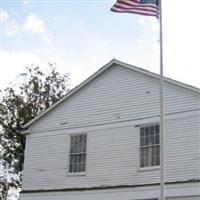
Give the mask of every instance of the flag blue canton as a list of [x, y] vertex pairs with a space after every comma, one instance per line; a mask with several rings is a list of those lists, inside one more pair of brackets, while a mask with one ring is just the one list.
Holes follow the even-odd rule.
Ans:
[[140, 3], [143, 4], [154, 4], [158, 6], [158, 0], [141, 0]]

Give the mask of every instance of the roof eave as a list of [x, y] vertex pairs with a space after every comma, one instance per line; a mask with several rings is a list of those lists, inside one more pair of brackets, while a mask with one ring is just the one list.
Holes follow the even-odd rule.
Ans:
[[75, 93], [80, 89], [90, 82], [92, 80], [98, 76], [110, 66], [117, 61], [114, 59], [113, 58], [110, 62], [105, 65], [92, 75], [89, 77], [84, 81], [73, 89], [63, 97], [47, 109], [40, 114], [34, 118], [29, 122], [23, 126], [23, 129], [26, 129], [31, 125], [37, 121], [42, 117], [52, 110], [64, 101]]
[[19, 133], [25, 136], [31, 133], [31, 130], [28, 128], [24, 129]]

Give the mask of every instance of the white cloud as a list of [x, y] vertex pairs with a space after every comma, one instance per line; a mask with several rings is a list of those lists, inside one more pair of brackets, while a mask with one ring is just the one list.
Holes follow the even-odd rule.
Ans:
[[20, 23], [19, 25], [16, 21], [12, 20], [8, 20], [5, 27], [4, 31], [6, 36], [11, 37], [17, 35], [19, 32], [20, 34], [21, 28]]
[[65, 58], [59, 55], [56, 55], [52, 56], [52, 54], [47, 54], [47, 51], [43, 52], [40, 50], [31, 53], [29, 52], [19, 51], [15, 51], [11, 52], [4, 50], [0, 50], [0, 66], [2, 66], [0, 69], [0, 90], [2, 90], [7, 87], [10, 83], [14, 83], [16, 79], [17, 76], [21, 73], [23, 73], [26, 67], [37, 66], [39, 66], [42, 70], [47, 71], [49, 70], [49, 66], [48, 63], [56, 63], [55, 67], [59, 72], [64, 73], [68, 73], [73, 68], [68, 68], [68, 66], [70, 66]]
[[3, 26], [3, 33], [8, 37], [12, 37], [19, 36], [23, 37], [23, 34], [27, 32], [30, 32], [34, 34], [41, 34], [40, 36], [43, 43], [49, 46], [52, 44], [53, 36], [50, 32], [48, 32], [45, 26], [45, 24], [36, 14], [32, 13], [28, 15], [24, 23], [20, 23], [15, 19], [11, 18], [6, 11], [3, 11], [1, 14], [1, 20], [5, 21], [6, 20], [5, 24], [7, 25]]
[[46, 45], [50, 46], [52, 43], [53, 36], [46, 30], [45, 24], [35, 13], [31, 13], [27, 18], [25, 24], [24, 22], [23, 29], [24, 31], [28, 31], [34, 33], [41, 34], [42, 40]]
[[42, 61], [36, 54], [32, 53], [26, 53], [21, 51], [15, 52], [9, 52], [4, 50], [0, 50], [0, 64], [1, 68], [0, 79], [1, 83], [0, 84], [0, 89], [1, 89], [5, 88], [8, 84], [14, 80], [18, 74], [22, 72], [24, 68], [31, 65], [32, 64], [38, 65], [42, 65], [43, 63]]
[[33, 33], [42, 33], [46, 31], [44, 22], [35, 14], [33, 13], [31, 13], [27, 18], [25, 23], [23, 27], [25, 31], [29, 31]]
[[29, 1], [27, 0], [22, 0], [22, 4], [24, 7], [28, 5], [29, 3]]
[[51, 34], [47, 33], [45, 35], [44, 33], [42, 40], [43, 38], [43, 42], [47, 45], [50, 46], [52, 43], [53, 36]]
[[[19, 23], [16, 19], [11, 18], [11, 17], [6, 11], [2, 11], [1, 13], [0, 11], [0, 21], [6, 21], [6, 25], [4, 29], [5, 34], [8, 36], [13, 36], [18, 32], [28, 31], [34, 33], [43, 33], [47, 32], [46, 27], [45, 29], [45, 24], [37, 15], [33, 13], [29, 14], [27, 18], [26, 19], [24, 24]], [[48, 40], [50, 40], [50, 36], [48, 34]]]
[[[182, 82], [199, 87], [200, 87], [200, 81], [199, 77], [200, 71], [199, 65], [200, 66], [199, 56], [200, 48], [200, 29], [197, 25], [197, 22], [193, 19], [199, 19], [199, 14], [198, 9], [200, 5], [200, 0], [193, 0], [193, 3], [195, 6], [191, 12], [188, 11], [188, 6], [185, 4], [181, 4], [181, 0], [174, 0], [172, 1], [163, 1], [163, 36], [164, 70], [164, 75]], [[153, 71], [159, 73], [159, 24], [156, 18], [146, 18], [142, 17], [137, 21], [140, 27], [144, 28], [145, 33], [140, 36], [137, 40], [137, 45], [140, 53], [134, 58], [125, 58], [123, 59], [129, 61], [127, 62], [133, 61], [133, 64], [142, 63], [137, 66], [145, 67], [148, 70]], [[152, 66], [157, 66], [156, 68]], [[152, 35], [152, 38], [149, 36]], [[142, 55], [144, 59], [142, 59]], [[135, 55], [131, 56], [134, 57]]]
[[181, 4], [181, 0], [174, 1], [169, 1], [163, 2], [163, 25], [164, 47], [163, 45], [164, 51], [164, 63], [165, 71], [169, 77], [174, 77], [178, 80], [191, 84], [195, 86], [200, 87], [200, 81], [199, 76], [200, 72], [199, 67], [200, 63], [199, 59], [200, 45], [200, 29], [197, 24], [197, 20], [193, 20], [199, 18], [199, 11], [198, 11], [200, 4], [200, 0], [193, 0], [193, 4], [194, 6], [191, 12], [188, 11], [188, 5], [184, 4]]
[[0, 21], [4, 21], [8, 20], [10, 16], [9, 15], [7, 11], [3, 10], [1, 10], [0, 13]]
[[14, 36], [15, 35], [20, 32], [20, 28], [21, 29], [19, 22], [18, 24], [17, 21], [12, 19], [11, 15], [9, 15], [7, 11], [3, 10], [1, 11], [0, 12], [0, 20], [2, 23], [2, 33], [6, 35], [8, 37]]

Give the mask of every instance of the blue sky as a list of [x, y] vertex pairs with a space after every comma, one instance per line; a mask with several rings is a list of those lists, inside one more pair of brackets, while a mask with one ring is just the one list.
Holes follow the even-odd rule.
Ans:
[[[127, 14], [117, 14], [109, 11], [110, 7], [114, 4], [115, 0], [77, 0], [69, 1], [65, 0], [59, 1], [17, 0], [1, 0], [1, 34], [0, 69], [0, 87], [1, 89], [14, 79], [18, 73], [23, 72], [24, 67], [29, 66], [33, 63], [47, 68], [47, 62], [56, 62], [57, 69], [62, 72], [67, 72], [71, 73], [71, 77], [72, 87], [78, 84], [109, 61], [114, 57], [120, 60], [151, 71], [159, 73], [159, 67], [158, 22], [156, 18]], [[185, 0], [163, 0], [164, 52], [164, 71], [166, 76], [195, 86], [200, 87], [199, 75], [200, 63], [198, 56], [200, 40], [199, 38], [200, 32], [195, 20], [200, 17], [196, 8], [199, 8], [200, 4], [199, 0], [193, 0], [193, 5], [197, 5], [189, 12], [186, 4], [182, 4]]]

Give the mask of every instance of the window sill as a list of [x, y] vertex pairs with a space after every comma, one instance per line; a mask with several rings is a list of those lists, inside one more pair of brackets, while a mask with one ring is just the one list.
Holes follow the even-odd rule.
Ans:
[[159, 170], [160, 168], [160, 166], [150, 166], [152, 167], [147, 167], [139, 168], [138, 172], [139, 170], [139, 172], [148, 171]]
[[79, 176], [77, 177], [82, 176], [86, 176], [86, 172], [79, 172], [75, 173], [67, 173], [67, 176], [72, 177], [76, 177]]

